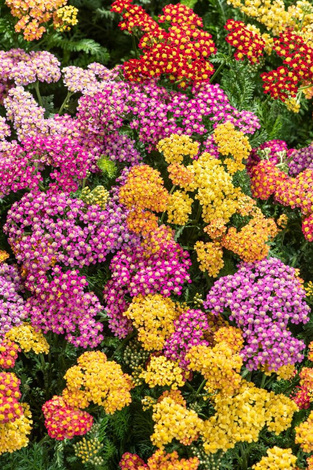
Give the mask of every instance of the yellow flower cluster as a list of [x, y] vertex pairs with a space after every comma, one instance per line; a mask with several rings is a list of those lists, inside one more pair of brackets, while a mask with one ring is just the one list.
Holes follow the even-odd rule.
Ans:
[[149, 351], [162, 349], [166, 340], [174, 331], [174, 321], [178, 315], [175, 304], [171, 299], [163, 297], [159, 294], [150, 294], [144, 297], [140, 295], [132, 299], [132, 302], [127, 310], [124, 314], [126, 317], [132, 320], [135, 327], [138, 331], [138, 340], [143, 344], [143, 348]]
[[169, 177], [173, 184], [181, 187], [187, 191], [193, 191], [197, 188], [194, 182], [194, 174], [192, 165], [185, 166], [181, 164], [177, 163], [173, 163], [168, 166], [167, 170]]
[[62, 395], [67, 404], [80, 409], [85, 408], [92, 402], [103, 407], [107, 414], [111, 414], [127, 405], [131, 402], [131, 398], [130, 391], [133, 387], [131, 377], [123, 372], [120, 365], [113, 361], [107, 361], [106, 355], [100, 351], [90, 351], [82, 354], [77, 360], [78, 365], [71, 368], [67, 371], [64, 377], [66, 381], [66, 387]]
[[202, 206], [202, 216], [204, 221], [209, 224], [212, 221], [218, 218], [224, 219], [226, 224], [230, 220], [231, 216], [236, 212], [238, 205], [238, 199], [242, 194], [240, 188], [235, 188], [232, 182], [232, 178], [225, 170], [221, 161], [207, 153], [203, 153], [193, 164], [195, 179], [195, 183], [198, 189], [196, 197]]
[[[304, 288], [306, 292], [306, 296], [308, 297], [313, 296], [313, 282], [311, 281], [309, 281], [307, 285]], [[312, 344], [312, 350], [313, 348], [313, 342]], [[313, 357], [313, 352], [312, 354], [312, 359]], [[312, 360], [311, 358], [310, 360]]]
[[29, 441], [28, 437], [27, 437], [30, 433], [32, 428], [31, 426], [32, 422], [31, 418], [32, 416], [30, 410], [29, 405], [25, 403], [21, 403], [23, 410], [23, 414], [14, 421], [5, 423], [0, 425], [0, 455], [3, 453], [8, 452], [12, 453], [13, 452], [27, 446]]
[[233, 395], [240, 385], [242, 379], [240, 372], [243, 363], [243, 359], [239, 355], [234, 352], [228, 343], [222, 341], [211, 348], [205, 345], [199, 345], [190, 348], [186, 356], [186, 360], [190, 361], [189, 368], [190, 370], [200, 372], [206, 380], [205, 390], [210, 394], [214, 394], [218, 391], [223, 395]]
[[183, 370], [180, 368], [178, 364], [166, 358], [166, 357], [162, 355], [160, 356], [152, 356], [148, 365], [147, 370], [142, 372], [140, 377], [144, 379], [151, 389], [152, 388], [158, 386], [169, 386], [174, 390], [178, 388], [183, 386], [185, 382], [183, 374]]
[[[229, 173], [233, 174], [244, 169], [245, 167], [243, 160], [247, 159], [251, 151], [251, 147], [248, 139], [243, 132], [236, 130], [234, 125], [231, 122], [227, 121], [226, 122], [217, 126], [214, 131], [214, 139], [217, 145], [219, 153], [227, 158], [223, 159]], [[233, 158], [229, 158], [230, 154]]]
[[199, 269], [203, 272], [207, 271], [210, 277], [217, 277], [219, 272], [224, 266], [223, 255], [223, 251], [220, 242], [209, 242], [197, 241], [194, 247], [197, 254], [197, 259], [199, 263]]
[[267, 456], [262, 457], [262, 459], [256, 464], [252, 466], [252, 470], [293, 470], [297, 468], [296, 465], [297, 458], [292, 454], [292, 450], [289, 448], [285, 449], [275, 446], [267, 450]]
[[199, 148], [199, 142], [193, 142], [189, 136], [185, 135], [171, 134], [171, 136], [163, 139], [158, 142], [157, 148], [159, 152], [163, 153], [164, 158], [167, 163], [183, 163], [184, 157], [189, 156], [190, 158], [194, 157], [198, 154]]
[[169, 197], [168, 191], [164, 188], [163, 181], [159, 172], [148, 165], [145, 164], [141, 165], [136, 165], [131, 168], [127, 176], [126, 183], [120, 188], [119, 197], [120, 202], [130, 209], [135, 208], [136, 210], [143, 209], [147, 209], [152, 211], [161, 212], [165, 212]]
[[20, 325], [12, 328], [6, 333], [5, 338], [19, 344], [22, 350], [26, 352], [34, 351], [36, 355], [42, 353], [47, 354], [49, 351], [49, 345], [46, 339], [43, 334], [40, 330], [36, 330], [31, 324], [25, 322]]
[[277, 375], [277, 380], [289, 380], [292, 378], [293, 378], [297, 371], [293, 364], [288, 364], [283, 366], [282, 366], [276, 371], [275, 371]]
[[5, 261], [5, 260], [9, 258], [9, 254], [5, 251], [4, 250], [0, 250], [0, 264]]
[[76, 25], [78, 22], [77, 15], [78, 13], [78, 9], [73, 6], [67, 5], [65, 6], [60, 8], [55, 12], [53, 24], [54, 24], [54, 28], [62, 32], [64, 31], [68, 31], [70, 30], [72, 26]]
[[240, 10], [248, 16], [254, 18], [258, 21], [263, 24], [276, 35], [282, 32], [287, 28], [290, 27], [294, 29], [296, 26], [296, 22], [294, 17], [296, 10], [300, 16], [302, 11], [301, 5], [299, 9], [299, 4], [310, 4], [307, 2], [297, 2], [294, 8], [286, 10], [285, 5], [283, 0], [227, 0], [227, 3]]
[[278, 229], [274, 219], [269, 218], [265, 218], [260, 209], [253, 218], [244, 226], [239, 231], [234, 227], [230, 227], [227, 233], [222, 240], [222, 245], [227, 249], [237, 254], [243, 261], [252, 262], [265, 259], [269, 252], [269, 246], [266, 244], [277, 235]]
[[106, 190], [104, 186], [100, 185], [98, 185], [91, 191], [89, 187], [86, 187], [82, 190], [80, 198], [86, 203], [89, 205], [94, 205], [94, 204], [98, 205], [103, 209], [105, 209], [109, 196], [109, 191]]
[[242, 331], [238, 328], [230, 326], [225, 326], [219, 328], [214, 334], [214, 341], [217, 343], [226, 342], [231, 349], [234, 354], [240, 352], [243, 346], [244, 342]]
[[178, 190], [171, 194], [168, 202], [167, 209], [168, 222], [177, 225], [184, 225], [188, 222], [189, 216], [192, 211], [192, 206], [193, 200], [184, 192]]
[[296, 436], [295, 439], [295, 443], [300, 445], [301, 448], [304, 452], [309, 453], [313, 451], [313, 411], [311, 411], [306, 421], [302, 422], [299, 426], [295, 427]]
[[214, 397], [214, 406], [216, 410], [216, 414], [204, 422], [204, 427], [202, 434], [204, 441], [204, 448], [206, 453], [215, 453], [220, 450], [226, 451], [234, 447], [237, 442], [256, 442], [259, 438], [259, 434], [266, 424], [269, 429], [277, 434], [290, 427], [294, 412], [298, 410], [297, 405], [290, 399], [283, 395], [275, 395], [274, 392], [268, 392], [264, 389], [260, 389], [256, 387], [252, 383], [242, 380], [240, 387], [234, 396], [230, 396], [219, 394]]
[[200, 432], [202, 429], [203, 423], [194, 410], [189, 410], [175, 401], [170, 397], [166, 397], [154, 406], [153, 416], [152, 417], [155, 424], [154, 427], [154, 432], [151, 438], [152, 443], [162, 450], [166, 444], [171, 443], [173, 439], [176, 439], [184, 445], [188, 445], [198, 438]]
[[6, 5], [9, 7], [13, 16], [19, 19], [15, 27], [16, 32], [20, 32], [23, 31], [24, 39], [28, 41], [37, 40], [41, 38], [46, 29], [43, 25], [52, 19], [55, 28], [60, 28], [61, 24], [66, 30], [71, 25], [77, 24], [77, 9], [74, 7], [66, 7], [67, 0], [5, 0]]
[[82, 440], [73, 445], [74, 451], [75, 451], [75, 455], [81, 459], [83, 464], [100, 465], [103, 463], [103, 458], [98, 456], [97, 455], [103, 447], [99, 439], [95, 437], [87, 439], [86, 437], [83, 437]]

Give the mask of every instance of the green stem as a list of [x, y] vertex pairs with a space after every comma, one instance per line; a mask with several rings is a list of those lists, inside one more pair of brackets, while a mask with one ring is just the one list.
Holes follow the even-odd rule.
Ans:
[[213, 81], [220, 72], [223, 67], [224, 67], [225, 63], [221, 63], [213, 75], [210, 80], [210, 83], [214, 82]]
[[206, 382], [206, 379], [204, 379], [200, 385], [197, 391], [196, 392], [196, 396], [198, 395], [203, 388]]
[[68, 91], [68, 92], [59, 110], [59, 113], [57, 114], [61, 115], [64, 109], [67, 105], [70, 99], [73, 94], [72, 92]]
[[267, 378], [265, 374], [264, 373], [261, 381], [260, 388], [265, 388], [266, 378]]
[[[160, 225], [161, 223], [162, 225], [166, 212], [165, 210], [162, 214], [160, 221]], [[174, 191], [176, 187], [176, 185], [173, 185], [170, 191], [169, 190], [169, 194], [172, 194]]]
[[37, 80], [35, 83], [35, 89], [39, 105], [44, 108], [42, 98], [40, 92], [39, 86], [39, 82]]

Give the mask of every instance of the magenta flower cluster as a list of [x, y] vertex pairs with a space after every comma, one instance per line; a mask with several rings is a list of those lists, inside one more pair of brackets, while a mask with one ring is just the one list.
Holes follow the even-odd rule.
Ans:
[[204, 307], [211, 310], [217, 315], [229, 313], [229, 320], [234, 321], [238, 327], [242, 329], [245, 340], [245, 346], [241, 353], [244, 358], [246, 367], [252, 371], [264, 366], [270, 370], [276, 370], [283, 365], [294, 364], [302, 360], [305, 343], [293, 337], [288, 327], [290, 323], [297, 324], [308, 322], [310, 309], [305, 302], [305, 292], [294, 268], [287, 266], [278, 259], [271, 258], [254, 263], [243, 263], [235, 274], [223, 277], [217, 280], [209, 292]]
[[206, 314], [198, 309], [189, 309], [180, 315], [178, 319], [174, 321], [175, 332], [166, 340], [163, 351], [166, 357], [174, 361], [179, 363], [180, 367], [187, 371], [190, 361], [186, 359], [186, 355], [191, 347], [201, 345], [209, 345], [208, 341], [204, 338], [205, 333], [210, 330]]
[[104, 339], [101, 333], [103, 329], [103, 325], [95, 320], [96, 316], [104, 310], [95, 294], [87, 291], [88, 287], [88, 283], [85, 277], [79, 275], [78, 270], [70, 270], [64, 273], [60, 266], [54, 266], [50, 272], [49, 280], [44, 271], [37, 272], [37, 276], [29, 276], [27, 282], [27, 286], [33, 291], [33, 295], [27, 300], [25, 308], [33, 326], [39, 328], [45, 333], [51, 331], [57, 334], [65, 334], [66, 340], [76, 346], [85, 348], [89, 347], [94, 348]]
[[73, 139], [56, 135], [50, 136], [37, 136], [28, 138], [23, 141], [22, 145], [17, 144], [14, 148], [2, 153], [0, 164], [1, 194], [7, 194], [11, 191], [17, 191], [21, 189], [38, 189], [44, 186], [44, 181], [42, 173], [47, 167], [51, 170], [49, 176], [52, 181], [48, 185], [49, 189], [62, 190], [68, 192], [77, 190], [79, 182], [85, 178], [92, 166], [92, 162], [89, 153], [83, 148]]
[[12, 327], [17, 326], [22, 323], [22, 321], [26, 319], [27, 315], [23, 298], [18, 292], [22, 290], [22, 282], [16, 267], [5, 263], [0, 265], [0, 339], [4, 336], [6, 332], [10, 330]]
[[138, 243], [124, 245], [114, 256], [111, 262], [110, 267], [112, 278], [106, 285], [104, 291], [104, 297], [106, 304], [106, 310], [109, 320], [109, 326], [113, 333], [120, 337], [125, 337], [131, 330], [131, 323], [122, 315], [127, 309], [129, 303], [124, 296], [132, 298], [140, 294], [145, 295], [158, 293], [166, 297], [170, 296], [171, 294], [180, 295], [182, 291], [182, 287], [185, 282], [191, 282], [188, 270], [191, 264], [188, 252], [182, 250], [179, 244], [174, 242], [170, 245], [167, 245], [167, 250], [158, 251], [157, 253], [147, 254], [146, 250]]
[[62, 264], [69, 267], [82, 267], [104, 261], [108, 254], [120, 248], [123, 242], [128, 240], [129, 236], [125, 224], [127, 213], [113, 201], [107, 205], [106, 209], [102, 210], [98, 205], [88, 206], [81, 200], [71, 198], [68, 194], [55, 192], [41, 193], [30, 192], [26, 194], [10, 208], [4, 230], [13, 249], [17, 259], [29, 273], [35, 273], [40, 269], [47, 270], [55, 264]]

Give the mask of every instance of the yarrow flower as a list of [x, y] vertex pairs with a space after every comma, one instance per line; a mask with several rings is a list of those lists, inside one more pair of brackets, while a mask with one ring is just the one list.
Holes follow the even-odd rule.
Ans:
[[82, 354], [77, 361], [78, 365], [71, 368], [65, 373], [66, 388], [63, 392], [63, 397], [66, 403], [75, 408], [85, 408], [92, 402], [104, 408], [106, 414], [113, 414], [115, 411], [120, 410], [125, 406], [130, 404], [131, 400], [130, 390], [134, 387], [130, 376], [122, 372], [121, 366], [114, 361], [108, 361], [106, 355], [99, 351], [91, 351]]
[[190, 445], [190, 443], [197, 439], [202, 428], [202, 422], [194, 410], [190, 410], [174, 401], [172, 397], [165, 397], [153, 407], [153, 414], [152, 418], [154, 422], [154, 432], [151, 438], [152, 444], [162, 450], [166, 444], [171, 443], [173, 439], [176, 439], [184, 445]]
[[271, 448], [267, 450], [267, 456], [262, 457], [262, 459], [256, 464], [252, 466], [252, 470], [271, 470], [275, 465], [275, 469], [280, 470], [296, 470], [296, 465], [297, 457], [292, 454], [292, 450], [288, 448], [288, 449], [276, 447]]
[[133, 5], [131, 1], [123, 2], [116, 0], [112, 5], [112, 11], [123, 14], [123, 20], [119, 26], [132, 34], [139, 31], [144, 33], [139, 43], [139, 48], [143, 50], [143, 55], [138, 59], [131, 59], [123, 64], [124, 74], [128, 80], [141, 82], [145, 80], [166, 75], [172, 82], [176, 82], [180, 88], [184, 88], [191, 84], [208, 81], [214, 70], [213, 66], [207, 59], [216, 49], [210, 34], [202, 30], [202, 19], [186, 6], [181, 4], [175, 5], [170, 4], [163, 8], [163, 14], [158, 17], [159, 23], [166, 23], [170, 26], [166, 29], [161, 28], [158, 23], [150, 18], [141, 6]]
[[198, 470], [199, 461], [197, 457], [192, 457], [188, 459], [180, 459], [177, 452], [175, 451], [168, 454], [162, 450], [158, 450], [147, 460], [147, 464], [136, 454], [132, 454], [128, 452], [124, 453], [121, 460], [119, 464], [121, 470], [131, 470], [135, 468], [138, 470], [152, 470], [156, 469], [161, 470], [167, 470], [172, 467], [176, 470]]
[[0, 290], [1, 294], [0, 301], [0, 338], [4, 337], [5, 333], [9, 331], [13, 326], [22, 324], [23, 320], [25, 320], [27, 316], [27, 312], [25, 308], [25, 303], [23, 297], [18, 293], [22, 288], [22, 281], [16, 267], [4, 263], [0, 265]]
[[34, 351], [35, 354], [45, 353], [46, 355], [49, 351], [49, 344], [43, 334], [40, 330], [35, 330], [30, 323], [23, 322], [21, 325], [12, 328], [6, 333], [5, 340], [13, 341], [19, 345], [22, 351], [26, 352]]
[[144, 297], [140, 295], [134, 298], [128, 309], [125, 311], [124, 315], [133, 321], [134, 325], [138, 331], [138, 338], [145, 350], [162, 350], [166, 339], [175, 331], [174, 322], [178, 315], [175, 304], [171, 299], [163, 297], [159, 294], [150, 294]]
[[56, 29], [62, 29], [61, 24], [64, 29], [70, 29], [69, 26], [77, 24], [76, 16], [78, 10], [74, 7], [67, 7], [66, 4], [67, 0], [36, 0], [32, 2], [28, 0], [6, 0], [5, 3], [10, 9], [13, 16], [18, 18], [19, 20], [15, 26], [16, 32], [23, 32], [24, 39], [27, 41], [31, 41], [40, 39], [46, 30], [45, 24], [49, 22], [51, 18]]
[[178, 388], [183, 386], [185, 382], [184, 377], [183, 371], [178, 364], [172, 361], [161, 355], [162, 356], [152, 356], [146, 368], [140, 375], [145, 381], [149, 386], [151, 388], [158, 386], [169, 386], [174, 390]]
[[207, 454], [214, 454], [220, 450], [226, 451], [235, 447], [237, 442], [258, 442], [261, 430], [267, 425], [269, 430], [278, 434], [290, 427], [293, 415], [298, 409], [295, 403], [289, 398], [282, 394], [278, 395], [256, 387], [251, 383], [242, 380], [240, 387], [233, 396], [218, 394], [214, 397], [214, 406], [216, 413], [207, 420], [203, 422], [203, 430], [201, 434], [204, 440], [204, 449]]
[[246, 344], [241, 353], [248, 369], [253, 370], [266, 365], [268, 369], [274, 371], [284, 365], [298, 363], [303, 357], [304, 343], [293, 336], [287, 327], [290, 322], [296, 324], [307, 322], [309, 309], [305, 302], [305, 292], [300, 282], [295, 269], [283, 264], [280, 260], [272, 258], [254, 263], [243, 263], [235, 275], [223, 277], [216, 281], [208, 295], [204, 307], [214, 311], [216, 315], [221, 314], [226, 309], [230, 310], [229, 319], [235, 321], [238, 326], [243, 329], [243, 334]]
[[88, 413], [67, 405], [63, 398], [55, 395], [53, 398], [45, 403], [42, 408], [45, 419], [45, 425], [50, 437], [57, 440], [71, 439], [75, 436], [85, 435], [91, 428], [93, 424], [93, 417]]

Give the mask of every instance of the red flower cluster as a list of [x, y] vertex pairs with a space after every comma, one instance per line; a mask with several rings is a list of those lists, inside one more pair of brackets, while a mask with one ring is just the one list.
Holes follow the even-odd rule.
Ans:
[[9, 422], [13, 422], [23, 414], [23, 409], [18, 400], [22, 397], [19, 389], [20, 381], [15, 374], [7, 372], [1, 372], [0, 375], [0, 425]]
[[283, 65], [274, 70], [261, 74], [261, 77], [264, 82], [263, 87], [265, 93], [269, 93], [272, 98], [284, 101], [291, 97], [295, 97], [298, 91], [299, 86], [305, 81], [311, 82], [313, 78], [313, 49], [306, 44], [302, 37], [290, 30], [287, 30], [280, 34], [279, 38], [274, 38], [274, 45], [273, 49], [279, 56], [283, 58]]
[[18, 354], [21, 350], [19, 346], [14, 342], [10, 340], [6, 339], [5, 339], [1, 342], [0, 347], [0, 367], [4, 369], [9, 369], [14, 367]]
[[53, 398], [45, 403], [42, 408], [45, 419], [45, 424], [49, 436], [57, 440], [71, 439], [75, 436], [86, 434], [91, 428], [93, 424], [93, 417], [88, 413], [79, 409], [68, 406], [61, 396], [54, 396]]
[[202, 19], [186, 6], [181, 4], [173, 5], [169, 4], [163, 8], [163, 14], [158, 17], [159, 22], [169, 24], [168, 29], [162, 29], [141, 7], [132, 5], [130, 0], [125, 1], [117, 0], [112, 4], [112, 10], [122, 14], [124, 20], [120, 24], [121, 29], [125, 29], [134, 35], [139, 30], [144, 33], [139, 43], [139, 48], [145, 52], [139, 59], [132, 59], [124, 63], [123, 68], [125, 76], [130, 81], [142, 82], [147, 79], [167, 75], [171, 81], [176, 82], [180, 88], [185, 88], [191, 84], [207, 82], [214, 71], [213, 65], [206, 59], [212, 54], [217, 52], [211, 35], [201, 29], [203, 26]]
[[265, 47], [265, 41], [258, 35], [250, 31], [242, 21], [236, 21], [232, 19], [228, 19], [224, 28], [231, 32], [226, 36], [226, 41], [232, 46], [236, 48], [234, 56], [236, 60], [243, 60], [245, 56], [251, 64], [259, 63], [259, 58], [263, 55], [263, 51]]

